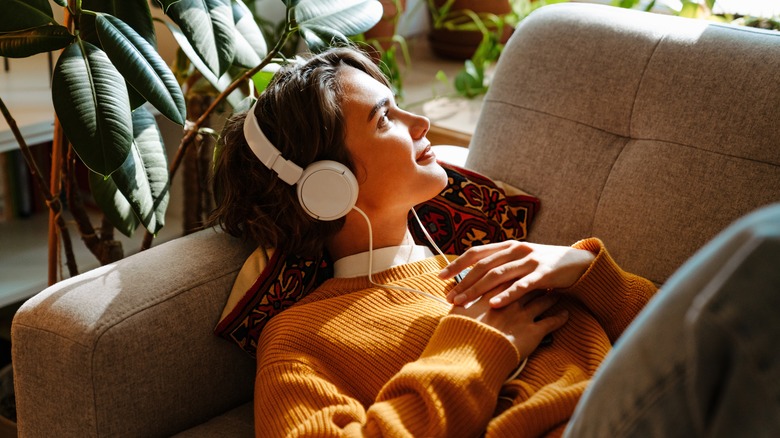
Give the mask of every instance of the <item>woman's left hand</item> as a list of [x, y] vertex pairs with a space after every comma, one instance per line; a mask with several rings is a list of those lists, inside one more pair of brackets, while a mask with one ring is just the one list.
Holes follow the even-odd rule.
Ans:
[[509, 283], [508, 288], [490, 298], [490, 305], [495, 308], [503, 307], [533, 290], [542, 289], [565, 288], [571, 286], [583, 275], [595, 258], [591, 252], [566, 246], [554, 246], [515, 241], [506, 241], [471, 248], [441, 271], [439, 278], [450, 279], [467, 268], [471, 269], [461, 282], [449, 292], [447, 299], [458, 306], [473, 301], [503, 283]]

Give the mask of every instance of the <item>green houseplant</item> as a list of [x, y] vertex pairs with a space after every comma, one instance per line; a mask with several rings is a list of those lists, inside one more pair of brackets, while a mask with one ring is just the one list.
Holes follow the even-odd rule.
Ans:
[[[780, 17], [776, 16], [772, 17], [760, 17], [722, 13], [715, 13], [715, 7], [718, 0], [683, 0], [679, 3], [679, 7], [673, 8], [666, 6], [672, 14], [688, 18], [693, 18], [706, 19], [733, 24], [770, 30], [780, 30]], [[612, 5], [630, 9], [640, 7], [641, 5], [639, 0], [613, 0]], [[641, 7], [646, 11], [653, 11], [656, 6], [657, 2], [654, 0]]]
[[[212, 84], [219, 94], [193, 121], [188, 119], [185, 98], [171, 70], [156, 52], [156, 40], [149, 0], [53, 0], [54, 5], [64, 9], [65, 23], [56, 22], [50, 0], [4, 0], [5, 8], [0, 20], [0, 56], [18, 58], [51, 51], [62, 50], [53, 73], [52, 96], [56, 117], [51, 186], [44, 179], [12, 117], [0, 98], [0, 107], [51, 210], [50, 246], [60, 238], [65, 249], [70, 275], [78, 273], [70, 249], [71, 241], [62, 218], [63, 198], [77, 221], [82, 238], [102, 264], [123, 256], [113, 237], [113, 228], [128, 235], [141, 225], [148, 231], [143, 247], [151, 245], [151, 237], [164, 226], [171, 178], [175, 175], [184, 154], [214, 109], [225, 101], [236, 107], [242, 95], [234, 93], [249, 83], [252, 76], [271, 62], [285, 63], [279, 52], [291, 36], [300, 35], [311, 51], [319, 51], [333, 43], [347, 41], [347, 36], [363, 32], [379, 21], [382, 10], [377, 0], [282, 0], [287, 11], [279, 38], [267, 45], [250, 11], [241, 0], [154, 0], [154, 5], [162, 8], [165, 15], [164, 23], [200, 75]], [[104, 214], [103, 226], [95, 230], [69, 188], [74, 182], [76, 160], [88, 167], [92, 196]], [[183, 126], [183, 136], [176, 155], [169, 163], [154, 116], [145, 106], [145, 102], [174, 122]], [[58, 265], [50, 250], [50, 283], [54, 282], [52, 267]]]
[[400, 58], [407, 67], [411, 62], [408, 48], [405, 38], [398, 31], [399, 20], [406, 10], [406, 0], [379, 0], [383, 8], [383, 16], [377, 24], [362, 34], [352, 39], [362, 46], [365, 51], [372, 57], [389, 80], [396, 99], [402, 101], [404, 96], [403, 83], [403, 73]]
[[[569, 0], [513, 0], [499, 1], [493, 0], [485, 2], [461, 0], [427, 0], [431, 21], [431, 31], [429, 38], [433, 52], [447, 58], [464, 59], [464, 68], [457, 72], [452, 84], [457, 94], [463, 97], [472, 98], [485, 93], [490, 85], [486, 70], [498, 60], [504, 45], [517, 25], [533, 11], [545, 5], [564, 2]], [[449, 81], [444, 72], [438, 72], [438, 79], [445, 83]]]
[[505, 25], [504, 17], [513, 10], [509, 0], [427, 0], [430, 23], [429, 39], [432, 51], [439, 56], [452, 59], [464, 60], [472, 57], [487, 34], [504, 43], [511, 33], [511, 29]]

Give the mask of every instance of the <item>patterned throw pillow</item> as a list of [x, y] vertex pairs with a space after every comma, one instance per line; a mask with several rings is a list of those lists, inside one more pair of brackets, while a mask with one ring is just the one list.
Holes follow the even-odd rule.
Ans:
[[[523, 240], [527, 235], [527, 228], [539, 207], [540, 202], [537, 198], [499, 181], [494, 181], [475, 172], [447, 163], [441, 162], [448, 176], [448, 185], [438, 196], [420, 205], [415, 210], [434, 241], [445, 254], [460, 255], [472, 246], [509, 240]], [[416, 243], [431, 246], [410, 212], [409, 225]]]
[[[541, 203], [538, 199], [506, 184], [492, 180], [475, 172], [444, 162], [439, 162], [448, 174], [448, 185], [438, 196], [416, 207], [416, 211], [434, 241], [445, 254], [460, 254], [472, 246], [512, 239], [521, 240], [526, 237], [528, 228]], [[332, 265], [326, 254], [314, 257], [304, 258], [285, 255], [277, 251], [257, 248], [245, 262], [235, 282], [230, 296], [215, 330], [216, 334], [235, 343], [254, 358], [261, 330], [273, 316], [291, 306], [332, 275]], [[411, 212], [409, 226], [417, 243], [430, 246]]]

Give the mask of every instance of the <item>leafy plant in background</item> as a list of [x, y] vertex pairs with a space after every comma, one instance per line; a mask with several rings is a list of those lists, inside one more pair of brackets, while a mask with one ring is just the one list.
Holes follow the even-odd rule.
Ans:
[[627, 8], [638, 8], [647, 11], [652, 11], [660, 3], [662, 3], [675, 15], [688, 18], [707, 19], [715, 21], [728, 23], [771, 30], [780, 30], [780, 17], [762, 17], [742, 16], [731, 14], [723, 14], [715, 13], [715, 6], [718, 0], [683, 0], [675, 3], [673, 8], [667, 2], [659, 2], [655, 0], [650, 1], [643, 5], [641, 0], [613, 0], [612, 5]]
[[[464, 61], [464, 68], [457, 72], [453, 82], [454, 88], [458, 95], [469, 98], [475, 97], [487, 91], [488, 83], [486, 75], [486, 69], [497, 60], [503, 47], [499, 40], [503, 34], [505, 25], [504, 16], [488, 13], [478, 13], [468, 9], [452, 10], [455, 0], [448, 0], [437, 6], [436, 0], [427, 0], [428, 9], [431, 15], [431, 26], [435, 29], [446, 29], [452, 31], [475, 31], [480, 33], [482, 37], [480, 42], [471, 58]], [[437, 78], [445, 84], [449, 81], [443, 71], [437, 72]]]
[[391, 38], [392, 44], [385, 48], [380, 44], [378, 39], [372, 38], [367, 39], [359, 35], [352, 39], [359, 46], [363, 46], [368, 45], [369, 47], [366, 51], [376, 56], [377, 65], [390, 82], [390, 86], [395, 97], [398, 102], [402, 102], [404, 97], [403, 78], [403, 73], [400, 59], [403, 59], [403, 64], [407, 67], [411, 65], [411, 59], [407, 43], [405, 39], [402, 35], [396, 34]]
[[[494, 15], [484, 18], [478, 16], [471, 11], [464, 12], [469, 15], [477, 29], [483, 34], [481, 41], [471, 58], [464, 61], [464, 68], [457, 73], [454, 80], [454, 87], [458, 94], [468, 98], [472, 98], [485, 93], [488, 88], [488, 80], [486, 76], [487, 69], [496, 62], [503, 49], [503, 45], [500, 40], [505, 24], [504, 17]], [[489, 21], [493, 30], [487, 24], [485, 20]]]
[[[184, 96], [171, 70], [159, 56], [149, 0], [52, 0], [64, 9], [65, 23], [55, 21], [51, 2], [47, 0], [3, 0], [4, 6], [0, 21], [0, 57], [20, 58], [62, 49], [53, 73], [52, 95], [57, 121], [53, 150], [52, 188], [46, 183], [11, 115], [0, 98], [0, 106], [49, 205], [65, 249], [70, 276], [77, 273], [67, 228], [62, 218], [63, 197], [77, 222], [82, 238], [102, 264], [122, 258], [121, 245], [113, 239], [113, 228], [129, 236], [141, 224], [148, 230], [143, 248], [151, 245], [151, 237], [164, 226], [170, 185], [184, 153], [215, 108], [226, 100], [235, 107], [240, 103], [240, 87], [247, 87], [252, 76], [272, 62], [287, 62], [280, 50], [292, 36], [299, 35], [313, 52], [319, 51], [336, 42], [347, 42], [347, 36], [361, 33], [375, 24], [383, 12], [376, 0], [282, 0], [287, 12], [279, 36], [270, 50], [251, 12], [241, 0], [154, 0], [153, 5], [163, 9], [166, 18], [162, 21], [172, 34], [191, 64], [220, 94], [195, 120], [188, 120]], [[104, 222], [99, 231], [92, 226], [74, 187], [76, 158], [88, 168], [91, 193], [104, 214]], [[145, 106], [146, 102], [170, 120], [183, 126], [183, 137], [170, 166], [155, 118]], [[51, 273], [58, 261], [50, 259], [50, 283], [56, 282]], [[50, 236], [50, 245], [58, 238]]]
[[[551, 4], [565, 2], [569, 0], [510, 0], [511, 13], [503, 15], [499, 15], [487, 13], [479, 13], [469, 10], [451, 11], [454, 0], [448, 0], [441, 5], [437, 7], [434, 0], [427, 0], [432, 19], [432, 27], [437, 28], [444, 28], [452, 30], [477, 31], [482, 34], [482, 39], [470, 59], [464, 60], [464, 67], [456, 73], [453, 83], [457, 95], [468, 98], [473, 98], [483, 94], [488, 90], [489, 84], [488, 70], [498, 59], [503, 49], [501, 38], [507, 26], [515, 27], [532, 12], [540, 7]], [[442, 70], [437, 73], [438, 80], [446, 84], [450, 81]]]
[[[702, 18], [707, 15], [710, 15], [717, 0], [706, 0], [703, 2], [696, 0], [681, 0], [679, 9], [674, 8], [670, 8], [671, 11], [680, 16], [690, 18]], [[642, 10], [649, 12], [653, 10], [658, 2], [654, 0], [649, 1], [643, 4], [643, 0], [613, 0], [611, 5], [626, 8], [635, 8], [639, 6]]]
[[406, 40], [399, 32], [399, 20], [406, 10], [406, 0], [379, 0], [384, 9], [383, 16], [377, 24], [366, 32], [352, 37], [352, 41], [374, 59], [383, 73], [387, 77], [396, 100], [400, 103], [404, 100], [403, 78], [404, 70], [400, 61], [403, 59], [403, 65], [408, 69], [411, 65], [411, 58]]

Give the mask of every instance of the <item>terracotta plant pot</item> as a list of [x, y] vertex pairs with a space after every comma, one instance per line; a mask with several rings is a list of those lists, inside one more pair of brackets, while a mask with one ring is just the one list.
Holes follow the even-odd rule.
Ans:
[[[435, 54], [444, 58], [462, 60], [471, 58], [482, 39], [482, 32], [469, 30], [451, 30], [444, 28], [434, 29], [433, 18], [429, 13], [431, 25], [429, 36], [430, 46]], [[463, 15], [457, 11], [470, 10], [478, 14], [489, 13], [499, 16], [505, 15], [511, 12], [511, 6], [508, 0], [456, 0], [453, 4], [448, 15], [450, 17]], [[512, 34], [513, 30], [510, 26], [505, 25], [500, 40], [504, 44]], [[441, 7], [447, 0], [435, 0], [436, 7]]]
[[[406, 6], [406, 0], [379, 0], [384, 9], [383, 15], [379, 22], [372, 28], [365, 32], [364, 36], [367, 40], [376, 39], [383, 50], [389, 49], [393, 44], [392, 38], [396, 34], [398, 21], [405, 10]], [[398, 7], [400, 4], [400, 10]]]

